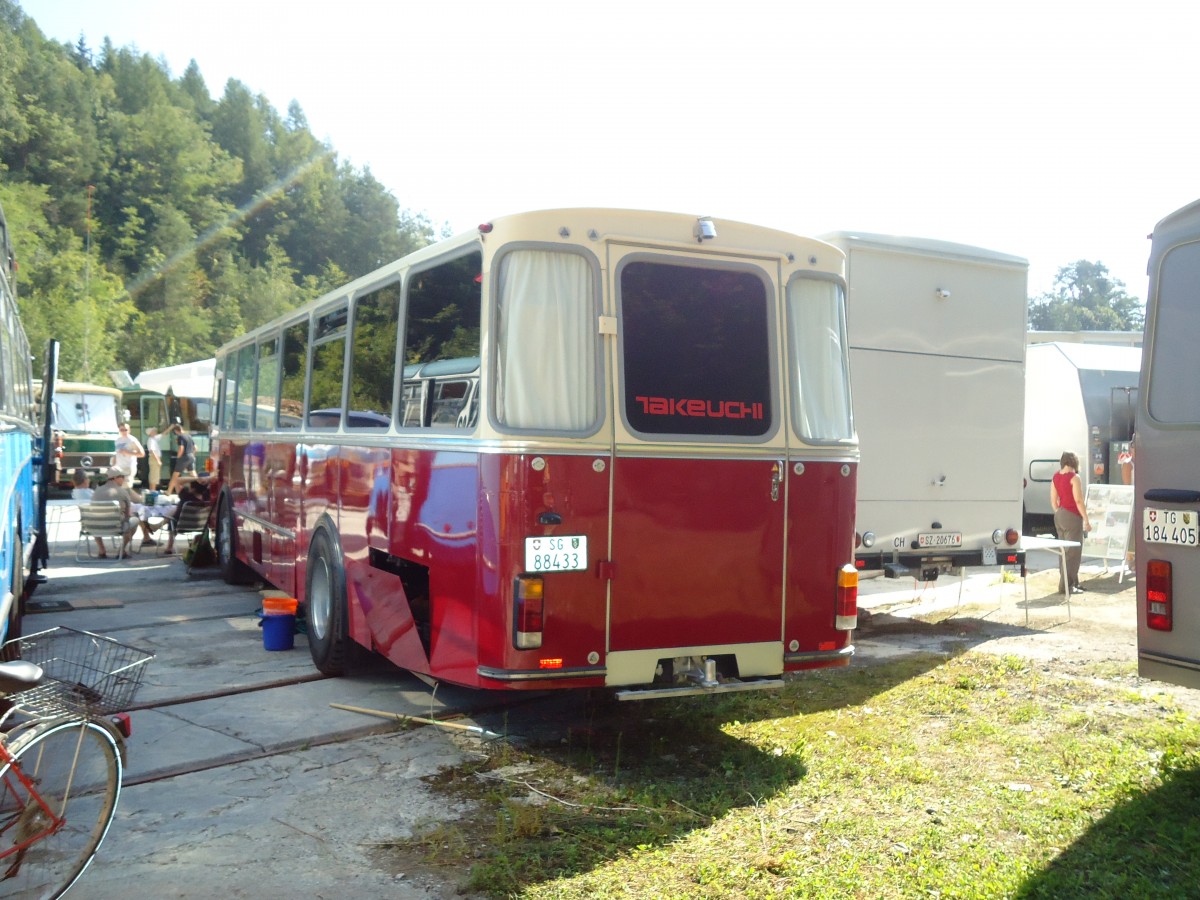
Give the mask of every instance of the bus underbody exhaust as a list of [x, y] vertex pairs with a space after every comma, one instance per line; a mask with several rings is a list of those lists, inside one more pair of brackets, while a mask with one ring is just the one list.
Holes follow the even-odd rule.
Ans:
[[655, 681], [648, 687], [617, 690], [615, 694], [618, 700], [637, 700], [781, 688], [784, 683], [780, 678], [753, 678], [743, 679], [736, 676], [736, 659], [711, 656], [689, 656], [662, 660], [657, 668]]

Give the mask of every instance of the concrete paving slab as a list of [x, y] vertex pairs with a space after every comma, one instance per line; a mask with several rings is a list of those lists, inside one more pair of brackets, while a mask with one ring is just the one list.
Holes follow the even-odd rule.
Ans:
[[[332, 707], [334, 703], [408, 716], [436, 718], [457, 708], [445, 702], [452, 692], [439, 692], [440, 698], [417, 680], [378, 675], [328, 679], [255, 691], [132, 713], [134, 732], [129, 742], [129, 778], [137, 780], [150, 776], [213, 767], [247, 757], [405, 728], [401, 723]], [[470, 700], [459, 691], [456, 700]]]
[[425, 729], [306, 749], [124, 789], [111, 832], [76, 892], [93, 900], [127, 900], [131, 897], [214, 898], [292, 900], [296, 897], [342, 899], [353, 897], [404, 900], [462, 900], [451, 871], [442, 879], [414, 871], [390, 846], [393, 841], [448, 826], [469, 811], [469, 807], [446, 799], [422, 780], [446, 766], [465, 762], [469, 754], [436, 729]]

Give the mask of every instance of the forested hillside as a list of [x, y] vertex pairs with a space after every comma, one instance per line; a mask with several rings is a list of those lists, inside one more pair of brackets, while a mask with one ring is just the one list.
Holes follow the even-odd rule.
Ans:
[[230, 80], [216, 101], [194, 62], [177, 78], [153, 57], [128, 48], [71, 46], [47, 40], [14, 0], [0, 0], [0, 198], [16, 243], [21, 314], [35, 350], [51, 335], [62, 342], [61, 377], [107, 384], [109, 369], [142, 370], [210, 357], [218, 345], [331, 287], [431, 241], [431, 222], [406, 210], [370, 173], [339, 162], [336, 151], [312, 136], [299, 103], [293, 103], [284, 116], [238, 80]]

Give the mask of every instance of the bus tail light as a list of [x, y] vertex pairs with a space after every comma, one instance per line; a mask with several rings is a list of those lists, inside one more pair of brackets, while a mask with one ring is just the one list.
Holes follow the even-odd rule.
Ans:
[[1173, 627], [1172, 567], [1169, 561], [1152, 559], [1148, 561], [1146, 579], [1146, 623], [1148, 628], [1163, 631], [1171, 631]]
[[544, 600], [544, 580], [539, 576], [521, 576], [516, 579], [514, 587], [514, 646], [518, 649], [533, 649], [541, 647], [542, 643]]
[[838, 571], [835, 611], [835, 629], [849, 631], [857, 628], [857, 606], [858, 572], [853, 564], [846, 564]]

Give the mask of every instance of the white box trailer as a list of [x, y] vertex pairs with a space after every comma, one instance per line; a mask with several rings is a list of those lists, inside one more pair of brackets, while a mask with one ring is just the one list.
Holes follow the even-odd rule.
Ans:
[[1064, 451], [1074, 452], [1080, 460], [1080, 476], [1086, 497], [1087, 486], [1092, 483], [1123, 484], [1118, 456], [1127, 449], [1133, 433], [1142, 349], [1135, 347], [1059, 342], [1031, 343], [1026, 354], [1024, 452], [1024, 508], [1026, 528], [1053, 528], [1049, 486]]
[[1021, 517], [1021, 464], [1028, 263], [1023, 258], [944, 241], [839, 231], [822, 237], [847, 253], [849, 350], [855, 420], [861, 448], [856, 529], [862, 543], [855, 552], [859, 570], [882, 570], [890, 577], [909, 575], [932, 581], [942, 572], [973, 566], [1024, 564], [1019, 544]]

